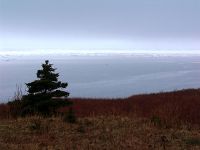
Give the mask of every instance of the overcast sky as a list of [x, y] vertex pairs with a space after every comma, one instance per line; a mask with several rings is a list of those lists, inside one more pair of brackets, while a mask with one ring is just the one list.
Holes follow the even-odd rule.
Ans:
[[200, 50], [200, 0], [0, 0], [0, 49], [16, 48], [17, 49], [54, 48], [77, 49], [134, 49], [171, 50]]

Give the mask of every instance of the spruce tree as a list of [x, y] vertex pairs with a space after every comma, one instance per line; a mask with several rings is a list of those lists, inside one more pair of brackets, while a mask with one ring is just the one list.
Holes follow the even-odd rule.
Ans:
[[26, 84], [26, 85], [28, 89], [28, 94], [23, 96], [22, 101], [22, 115], [32, 114], [36, 114], [36, 113], [44, 115], [51, 115], [55, 113], [56, 109], [57, 109], [62, 106], [65, 106], [70, 104], [71, 103], [65, 99], [69, 96], [69, 93], [65, 91], [61, 90], [68, 86], [68, 83], [63, 83], [60, 81], [58, 81], [59, 74], [54, 72], [56, 69], [52, 67], [52, 63], [51, 65], [47, 59], [43, 65], [42, 63], [42, 69], [37, 71], [37, 77], [38, 79], [32, 82]]

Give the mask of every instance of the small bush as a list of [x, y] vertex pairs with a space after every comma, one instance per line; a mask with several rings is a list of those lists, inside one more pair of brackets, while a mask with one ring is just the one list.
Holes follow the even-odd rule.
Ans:
[[152, 116], [151, 118], [151, 122], [156, 126], [161, 126], [162, 124], [160, 117], [156, 116]]
[[9, 118], [10, 114], [10, 109], [8, 105], [4, 104], [0, 104], [0, 119], [5, 119]]
[[200, 146], [200, 139], [196, 138], [190, 138], [192, 139], [188, 139], [185, 141], [187, 145]]
[[85, 128], [84, 124], [81, 123], [78, 127], [77, 130], [77, 132], [81, 133], [85, 133], [86, 131], [85, 132]]
[[41, 129], [41, 120], [39, 119], [33, 119], [32, 121], [31, 119], [30, 125], [29, 123], [28, 128], [32, 131], [37, 131]]
[[22, 100], [15, 100], [13, 101], [7, 103], [7, 104], [9, 108], [9, 112], [11, 116], [15, 118], [19, 116], [21, 116], [22, 108]]
[[72, 108], [69, 109], [69, 110], [65, 115], [63, 119], [64, 122], [72, 123], [76, 123], [76, 117], [74, 112]]

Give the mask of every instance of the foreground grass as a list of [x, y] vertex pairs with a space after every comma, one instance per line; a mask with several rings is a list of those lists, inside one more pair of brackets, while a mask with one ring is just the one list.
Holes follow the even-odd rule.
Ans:
[[76, 124], [71, 124], [64, 122], [60, 117], [54, 118], [49, 118], [31, 117], [15, 119], [6, 119], [0, 121], [0, 149], [26, 149], [30, 150], [41, 149], [56, 149], [60, 150], [73, 149], [83, 150], [88, 149], [132, 149], [153, 149], [151, 150], [160, 149], [177, 149], [175, 150], [184, 149], [200, 149], [200, 131], [199, 127], [189, 127], [188, 125], [184, 125], [177, 127], [172, 128], [168, 128], [155, 124], [157, 122], [152, 122], [152, 120], [147, 119], [143, 119], [135, 117], [130, 118], [126, 117], [108, 116], [100, 116], [96, 117], [85, 117], [78, 120]]
[[[76, 124], [71, 124], [64, 122], [62, 118], [58, 117], [50, 118], [32, 117], [13, 119], [12, 114], [19, 109], [14, 109], [5, 104], [0, 104], [0, 150], [15, 149], [31, 150], [42, 149], [72, 150], [75, 149], [79, 150], [92, 149], [120, 149], [128, 149], [132, 150], [136, 149], [141, 150], [146, 149], [151, 150], [161, 149], [165, 150], [172, 149], [176, 150], [189, 149], [193, 150], [200, 149], [200, 89], [189, 89], [185, 90], [162, 93], [138, 95], [122, 99], [88, 99], [76, 98], [70, 99], [74, 103], [73, 108], [77, 117], [79, 118]], [[64, 107], [59, 110], [60, 112], [65, 113], [68, 111], [68, 107]]]

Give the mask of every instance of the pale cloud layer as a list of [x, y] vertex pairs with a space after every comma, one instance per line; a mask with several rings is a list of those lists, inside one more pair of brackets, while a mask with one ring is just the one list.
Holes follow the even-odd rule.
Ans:
[[78, 49], [158, 49], [195, 50], [200, 50], [200, 0], [97, 0], [15, 0], [0, 0], [0, 49], [13, 48], [55, 48]]

